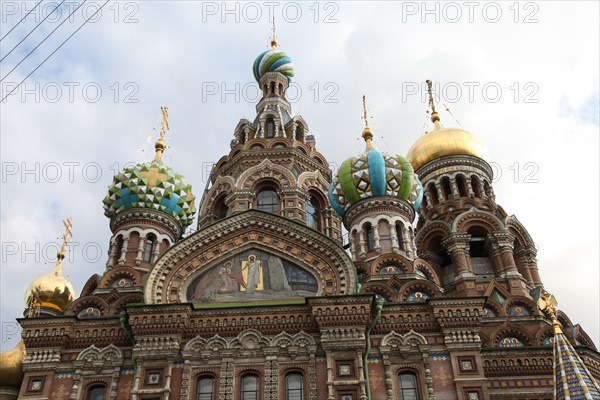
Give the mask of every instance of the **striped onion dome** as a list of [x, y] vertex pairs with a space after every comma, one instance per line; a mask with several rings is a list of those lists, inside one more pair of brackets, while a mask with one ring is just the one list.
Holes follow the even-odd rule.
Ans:
[[409, 201], [415, 210], [420, 206], [423, 195], [422, 185], [414, 171], [412, 165], [403, 156], [384, 153], [368, 146], [366, 151], [358, 157], [351, 157], [344, 161], [330, 186], [328, 195], [330, 202], [337, 213], [342, 216], [349, 207], [362, 199], [377, 196], [395, 196]]
[[275, 45], [274, 48], [263, 52], [255, 59], [253, 66], [253, 73], [257, 82], [266, 72], [279, 72], [288, 77], [289, 81], [294, 75], [294, 65], [290, 57], [286, 53], [281, 50], [278, 50]]

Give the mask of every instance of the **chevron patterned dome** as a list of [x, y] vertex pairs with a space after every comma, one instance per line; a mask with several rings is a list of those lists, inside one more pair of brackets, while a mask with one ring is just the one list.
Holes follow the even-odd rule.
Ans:
[[353, 204], [365, 198], [377, 196], [395, 196], [409, 201], [415, 210], [420, 206], [423, 195], [423, 188], [410, 163], [403, 156], [383, 153], [370, 146], [361, 156], [352, 157], [343, 162], [329, 189], [329, 199], [332, 206], [339, 215], [343, 216], [346, 210]]
[[120, 212], [134, 208], [143, 208], [161, 211], [175, 218], [180, 224], [184, 228], [192, 223], [195, 213], [195, 197], [192, 192], [191, 186], [186, 182], [185, 178], [166, 165], [160, 159], [149, 162], [135, 165], [134, 167], [126, 168], [114, 178], [113, 182], [109, 187], [108, 193], [103, 201], [106, 216], [111, 218]]

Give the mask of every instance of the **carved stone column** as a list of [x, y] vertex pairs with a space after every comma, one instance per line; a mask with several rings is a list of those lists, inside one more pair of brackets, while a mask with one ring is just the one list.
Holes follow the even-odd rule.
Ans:
[[140, 265], [143, 259], [143, 253], [145, 249], [146, 241], [147, 240], [145, 236], [140, 236], [139, 241], [138, 249], [136, 257], [135, 262], [136, 265]]
[[402, 250], [401, 245], [402, 241], [401, 239], [403, 238], [398, 238], [395, 224], [389, 221], [388, 222], [392, 247], [392, 249], [394, 253], [398, 253]]
[[180, 395], [180, 400], [190, 400], [189, 395], [189, 389], [191, 373], [191, 369], [190, 360], [186, 359], [184, 363], [183, 371], [182, 376], [182, 381]]
[[378, 228], [377, 224], [372, 226], [373, 234], [374, 249], [377, 253], [381, 253], [380, 237], [378, 232]]
[[277, 359], [276, 355], [272, 356], [267, 356], [267, 360], [264, 367], [264, 400], [278, 400], [278, 390], [279, 386], [278, 383], [279, 371]]
[[309, 380], [309, 400], [317, 400], [317, 383], [316, 360], [316, 354], [311, 352], [310, 357], [308, 370]]
[[129, 237], [125, 237], [124, 239], [123, 237], [123, 242], [121, 252], [118, 263], [120, 264], [118, 265], [123, 265], [125, 264], [127, 249], [128, 245]]
[[455, 270], [455, 278], [459, 279], [463, 277], [470, 277], [474, 276], [469, 254], [470, 244], [470, 234], [462, 233], [451, 233], [442, 240], [442, 244], [447, 250], [452, 259]]
[[227, 361], [224, 360], [221, 365], [219, 387], [220, 399], [227, 400], [233, 400], [233, 390], [234, 370], [234, 366], [233, 362]]

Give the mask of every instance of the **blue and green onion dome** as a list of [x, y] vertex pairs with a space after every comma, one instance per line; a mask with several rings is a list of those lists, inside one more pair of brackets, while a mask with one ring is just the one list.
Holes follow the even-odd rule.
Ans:
[[113, 178], [113, 182], [109, 187], [108, 193], [103, 200], [105, 215], [111, 218], [120, 212], [135, 208], [143, 208], [161, 211], [175, 218], [183, 228], [191, 224], [195, 214], [195, 197], [192, 192], [191, 186], [186, 182], [185, 178], [163, 163], [158, 156], [158, 159], [126, 168]]
[[272, 49], [262, 52], [255, 60], [253, 66], [253, 73], [257, 83], [263, 75], [268, 72], [279, 72], [288, 77], [289, 81], [294, 75], [294, 65], [290, 57], [284, 52], [276, 48], [275, 44]]
[[330, 186], [328, 195], [331, 205], [341, 217], [351, 205], [363, 199], [378, 196], [395, 196], [409, 201], [415, 210], [419, 208], [423, 195], [423, 187], [413, 169], [412, 165], [403, 156], [384, 153], [368, 145], [367, 149], [361, 156], [349, 158], [341, 164], [338, 172]]

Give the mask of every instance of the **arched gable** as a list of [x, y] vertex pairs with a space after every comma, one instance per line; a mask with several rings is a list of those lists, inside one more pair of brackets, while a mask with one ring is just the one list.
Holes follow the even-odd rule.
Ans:
[[470, 227], [475, 226], [481, 226], [485, 228], [490, 232], [503, 230], [504, 226], [503, 222], [491, 213], [477, 209], [473, 207], [472, 208], [458, 216], [454, 221], [452, 225], [452, 232], [467, 232]]
[[[274, 266], [280, 259], [282, 264], [286, 262], [292, 262], [299, 268], [309, 273], [316, 279], [318, 286], [317, 295], [338, 295], [354, 293], [357, 280], [355, 270], [349, 257], [338, 243], [302, 224], [268, 213], [256, 210], [251, 210], [235, 215], [212, 225], [191, 235], [173, 246], [160, 257], [153, 267], [148, 276], [145, 288], [145, 302], [150, 304], [159, 303], [176, 303], [188, 301], [187, 294], [191, 284], [201, 276], [209, 271], [217, 271], [223, 274], [227, 273], [227, 263], [231, 258], [243, 254], [249, 254], [253, 251], [262, 252], [274, 258]], [[214, 293], [219, 292], [224, 285], [215, 280]], [[246, 262], [247, 272], [251, 269]], [[237, 290], [241, 292], [241, 283]], [[236, 266], [241, 269], [244, 265]]]

